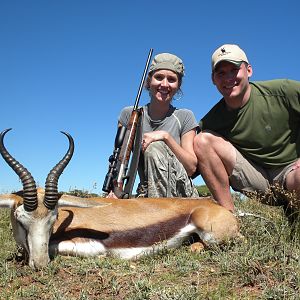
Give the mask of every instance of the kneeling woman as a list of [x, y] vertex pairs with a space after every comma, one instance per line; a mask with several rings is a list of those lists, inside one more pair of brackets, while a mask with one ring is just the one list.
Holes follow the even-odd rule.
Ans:
[[[143, 121], [143, 139], [142, 150], [143, 154], [140, 158], [138, 170], [140, 181], [137, 191], [138, 196], [142, 196], [151, 198], [164, 197], [198, 197], [197, 191], [192, 184], [191, 177], [196, 172], [197, 159], [193, 149], [193, 142], [198, 124], [192, 111], [182, 108], [178, 109], [171, 104], [174, 96], [179, 93], [182, 93], [180, 89], [184, 72], [184, 66], [182, 60], [173, 54], [166, 53], [162, 53], [155, 56], [151, 63], [145, 87], [149, 92], [150, 98], [150, 102], [143, 107], [144, 114]], [[132, 107], [125, 107], [121, 112], [119, 119], [119, 125], [126, 126], [129, 120], [132, 111]]]

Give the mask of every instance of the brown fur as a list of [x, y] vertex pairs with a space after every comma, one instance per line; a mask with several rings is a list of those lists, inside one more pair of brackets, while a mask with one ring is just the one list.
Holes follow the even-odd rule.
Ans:
[[[103, 207], [81, 208], [65, 208], [59, 209], [58, 219], [54, 226], [53, 238], [58, 240], [78, 237], [88, 235], [95, 237], [99, 234], [100, 238], [105, 245], [109, 247], [125, 246], [124, 241], [131, 246], [143, 243], [143, 246], [152, 244], [171, 237], [178, 233], [183, 227], [192, 222], [201, 230], [213, 233], [216, 240], [222, 240], [226, 236], [230, 237], [236, 235], [238, 231], [238, 226], [236, 218], [228, 211], [209, 198], [201, 199], [171, 198], [150, 199], [146, 198], [119, 200], [119, 199], [91, 198], [89, 201], [96, 203], [105, 203], [109, 205]], [[146, 233], [147, 237], [143, 237]]]

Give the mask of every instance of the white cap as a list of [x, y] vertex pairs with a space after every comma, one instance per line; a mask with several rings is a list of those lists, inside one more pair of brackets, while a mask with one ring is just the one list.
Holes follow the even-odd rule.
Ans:
[[219, 62], [223, 61], [227, 61], [239, 66], [240, 66], [242, 62], [245, 62], [249, 64], [247, 57], [245, 53], [238, 45], [232, 44], [225, 44], [221, 46], [216, 50], [215, 51], [212, 56], [212, 69], [213, 71], [216, 67]]

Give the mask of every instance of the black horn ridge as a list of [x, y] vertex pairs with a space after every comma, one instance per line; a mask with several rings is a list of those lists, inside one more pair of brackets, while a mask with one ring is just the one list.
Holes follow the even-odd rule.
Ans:
[[74, 150], [74, 141], [70, 134], [62, 131], [60, 132], [62, 133], [68, 137], [69, 143], [69, 147], [67, 152], [63, 158], [49, 173], [46, 180], [45, 187], [45, 192], [44, 205], [49, 209], [53, 210], [55, 207], [57, 203], [58, 199], [58, 180], [63, 171], [70, 161], [72, 157]]
[[15, 172], [21, 180], [23, 185], [23, 195], [24, 203], [23, 203], [25, 211], [34, 211], [38, 205], [36, 184], [31, 174], [24, 166], [11, 156], [5, 147], [3, 141], [4, 137], [7, 132], [12, 128], [4, 130], [0, 133], [0, 152], [2, 156], [7, 163]]

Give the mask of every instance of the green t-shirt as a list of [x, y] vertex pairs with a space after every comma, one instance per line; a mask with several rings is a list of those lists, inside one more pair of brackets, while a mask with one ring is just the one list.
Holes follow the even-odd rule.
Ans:
[[300, 82], [292, 80], [281, 79], [277, 80], [250, 82], [251, 88], [251, 93], [249, 101], [242, 107], [232, 111], [228, 111], [223, 98], [203, 117], [199, 124], [202, 131], [208, 129], [218, 133], [233, 144], [246, 158], [255, 162], [267, 168], [280, 167], [288, 164], [296, 160], [300, 155]]

